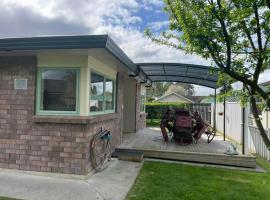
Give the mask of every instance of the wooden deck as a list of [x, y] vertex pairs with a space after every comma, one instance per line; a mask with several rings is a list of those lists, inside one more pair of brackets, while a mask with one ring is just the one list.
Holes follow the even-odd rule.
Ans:
[[221, 136], [215, 137], [213, 141], [209, 145], [205, 136], [199, 140], [197, 144], [195, 143], [185, 146], [180, 145], [172, 142], [167, 143], [162, 140], [161, 133], [158, 128], [152, 129], [147, 128], [139, 131], [138, 133], [124, 134], [123, 139], [123, 143], [116, 149], [116, 153], [126, 152], [142, 152], [146, 158], [147, 157], [176, 160], [196, 162], [226, 165], [243, 167], [254, 168], [256, 167], [256, 158], [253, 156], [241, 155], [240, 150], [238, 155], [232, 155], [234, 156], [223, 154], [232, 144], [228, 141], [223, 141]]

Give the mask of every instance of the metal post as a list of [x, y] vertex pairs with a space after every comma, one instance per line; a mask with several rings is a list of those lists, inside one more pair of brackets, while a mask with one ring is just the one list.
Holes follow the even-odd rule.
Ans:
[[215, 131], [216, 129], [216, 112], [217, 108], [216, 99], [216, 90], [215, 88], [215, 92], [214, 95], [215, 93], [214, 100], [214, 111], [213, 122], [214, 122], [213, 125]]
[[223, 121], [223, 139], [225, 142], [226, 138], [226, 86], [224, 83], [224, 96], [223, 103], [224, 109], [223, 107], [224, 111], [223, 116], [224, 114]]
[[[243, 105], [242, 112], [242, 153], [244, 156], [245, 152], [245, 111], [246, 113], [245, 108]], [[243, 92], [245, 92], [245, 87], [243, 83]]]

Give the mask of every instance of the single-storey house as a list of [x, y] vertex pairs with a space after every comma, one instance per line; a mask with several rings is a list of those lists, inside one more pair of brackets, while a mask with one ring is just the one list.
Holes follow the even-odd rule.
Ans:
[[174, 92], [167, 94], [155, 100], [154, 102], [170, 102], [185, 103], [194, 103], [194, 101], [182, 95], [178, 94]]
[[91, 170], [90, 151], [90, 140], [100, 127], [110, 130], [112, 134], [112, 146], [115, 147], [121, 143], [123, 133], [134, 132], [145, 127], [145, 86], [148, 82], [147, 78], [108, 35], [91, 35], [87, 36], [67, 36], [0, 39], [0, 168], [17, 169], [44, 172], [79, 174], [86, 174]]

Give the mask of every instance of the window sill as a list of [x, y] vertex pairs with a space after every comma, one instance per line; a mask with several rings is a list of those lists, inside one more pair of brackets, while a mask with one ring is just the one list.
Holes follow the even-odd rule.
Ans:
[[93, 115], [89, 117], [90, 119], [90, 124], [93, 123], [98, 123], [98, 122], [110, 120], [115, 119], [117, 118], [119, 114], [117, 113], [108, 113], [110, 114], [105, 114]]
[[104, 114], [92, 116], [65, 116], [47, 115], [36, 115], [32, 118], [34, 123], [46, 123], [65, 124], [87, 124], [98, 123], [98, 122], [110, 120], [115, 119], [119, 116], [118, 115], [117, 113], [114, 113], [110, 114]]
[[34, 123], [50, 123], [67, 124], [88, 124], [89, 122], [89, 117], [81, 116], [66, 116], [60, 115], [62, 116], [56, 115], [34, 115], [32, 119]]
[[149, 114], [145, 112], [140, 112], [140, 116], [147, 116]]

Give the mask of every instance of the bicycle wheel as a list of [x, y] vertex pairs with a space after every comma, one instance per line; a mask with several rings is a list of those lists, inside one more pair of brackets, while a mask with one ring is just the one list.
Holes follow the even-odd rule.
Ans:
[[208, 139], [208, 143], [211, 143], [214, 138], [216, 134], [216, 133], [215, 129], [212, 128], [207, 134]]
[[110, 144], [108, 140], [101, 139], [101, 134], [96, 134], [93, 139], [91, 145], [90, 151], [91, 161], [93, 167], [96, 171], [100, 171], [104, 169], [104, 163], [109, 159], [110, 153], [109, 154], [110, 148]]

